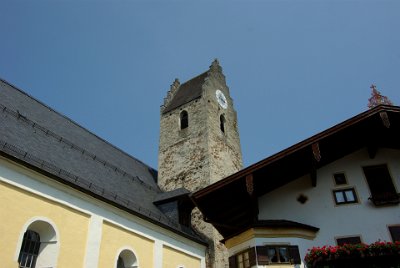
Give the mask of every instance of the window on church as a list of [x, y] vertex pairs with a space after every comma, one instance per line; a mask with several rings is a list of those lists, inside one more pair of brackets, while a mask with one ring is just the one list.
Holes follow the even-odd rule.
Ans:
[[121, 256], [119, 256], [117, 262], [117, 268], [125, 268], [125, 265], [123, 259], [122, 260]]
[[25, 231], [22, 238], [22, 242], [20, 246], [18, 260], [19, 268], [33, 268], [38, 266], [43, 267], [55, 267], [58, 255], [58, 245], [56, 232], [54, 227], [48, 222], [42, 220], [38, 220], [31, 223]]
[[224, 115], [220, 115], [220, 128], [223, 133], [225, 133], [225, 123], [226, 121]]
[[31, 230], [27, 230], [24, 235], [23, 240], [21, 247], [20, 253], [18, 258], [19, 268], [34, 268], [36, 265], [37, 258], [39, 254], [40, 244], [40, 237], [38, 233]]
[[399, 195], [396, 190], [391, 177], [387, 165], [375, 165], [373, 166], [368, 166], [363, 168], [365, 176], [367, 180], [371, 194], [370, 200], [376, 205], [396, 204], [400, 203]]
[[188, 119], [188, 115], [187, 110], [186, 112], [185, 110], [180, 113], [180, 129], [182, 130], [187, 128], [188, 126], [189, 121]]
[[136, 268], [138, 267], [137, 260], [135, 255], [131, 250], [127, 249], [126, 249], [122, 251], [121, 252], [118, 257], [117, 262], [117, 268]]

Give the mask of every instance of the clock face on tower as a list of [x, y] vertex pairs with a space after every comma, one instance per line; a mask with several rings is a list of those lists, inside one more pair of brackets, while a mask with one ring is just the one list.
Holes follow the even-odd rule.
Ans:
[[221, 90], [216, 90], [216, 98], [220, 106], [224, 109], [226, 109], [228, 105], [228, 104], [227, 100], [225, 96]]

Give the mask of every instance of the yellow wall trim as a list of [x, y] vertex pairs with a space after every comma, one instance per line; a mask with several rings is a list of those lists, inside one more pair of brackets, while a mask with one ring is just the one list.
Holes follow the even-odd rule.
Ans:
[[245, 231], [240, 234], [225, 241], [225, 246], [229, 249], [252, 239], [259, 238], [271, 238], [292, 237], [301, 238], [305, 239], [312, 240], [316, 237], [316, 232], [310, 230], [306, 230], [301, 228], [267, 228], [260, 227], [256, 228], [251, 228]]

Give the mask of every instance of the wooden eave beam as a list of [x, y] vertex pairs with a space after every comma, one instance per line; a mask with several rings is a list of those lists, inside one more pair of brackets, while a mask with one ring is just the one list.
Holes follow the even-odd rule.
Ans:
[[321, 159], [321, 154], [319, 144], [319, 142], [316, 142], [311, 145], [312, 153], [312, 157], [313, 155], [311, 162], [312, 162], [310, 172], [311, 183], [313, 187], [316, 187], [317, 185], [317, 166]]

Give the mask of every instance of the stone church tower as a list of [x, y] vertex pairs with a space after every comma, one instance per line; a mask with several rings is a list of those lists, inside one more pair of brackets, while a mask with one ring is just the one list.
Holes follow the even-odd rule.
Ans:
[[[183, 187], [191, 191], [195, 191], [205, 187], [240, 170], [242, 166], [242, 157], [237, 122], [237, 116], [221, 67], [216, 59], [207, 71], [182, 84], [175, 80], [161, 107], [160, 137], [159, 144], [158, 169], [158, 184], [164, 190], [168, 191]], [[207, 237], [210, 242], [210, 247], [207, 267], [228, 267], [227, 260], [227, 252], [224, 246], [218, 241], [222, 239], [211, 225], [202, 221], [202, 217], [198, 211], [193, 211], [192, 216], [192, 224], [198, 231]]]

